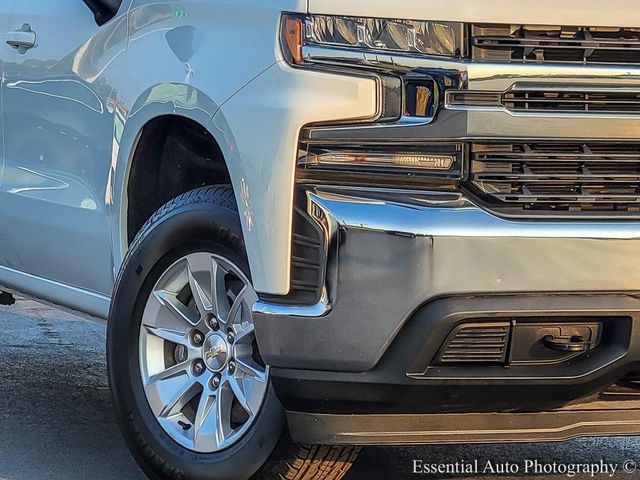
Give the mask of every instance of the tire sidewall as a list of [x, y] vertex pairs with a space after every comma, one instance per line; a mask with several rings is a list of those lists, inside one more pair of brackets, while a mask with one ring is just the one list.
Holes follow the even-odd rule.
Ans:
[[260, 411], [252, 426], [238, 442], [225, 450], [210, 454], [203, 454], [186, 449], [173, 440], [160, 426], [150, 408], [143, 389], [139, 361], [139, 332], [142, 313], [151, 291], [161, 274], [173, 263], [189, 253], [204, 251], [221, 255], [237, 265], [250, 277], [238, 214], [234, 210], [209, 203], [197, 203], [181, 206], [166, 212], [142, 230], [125, 259], [116, 283], [109, 316], [107, 340], [107, 357], [110, 383], [119, 421], [125, 438], [142, 468], [153, 478], [218, 479], [246, 479], [258, 470], [272, 452], [282, 432], [284, 421], [283, 409], [270, 385]]

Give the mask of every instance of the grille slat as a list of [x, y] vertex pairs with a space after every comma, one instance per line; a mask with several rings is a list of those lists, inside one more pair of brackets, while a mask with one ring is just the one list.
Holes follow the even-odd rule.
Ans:
[[547, 90], [543, 91], [533, 90], [514, 90], [503, 93], [502, 98], [502, 103], [508, 110], [517, 111], [558, 111], [582, 113], [588, 112], [607, 113], [640, 113], [640, 92], [629, 91], [625, 92], [617, 92], [613, 91], [599, 92], [556, 90]]
[[521, 38], [512, 38], [484, 36], [484, 37], [474, 37], [474, 45], [486, 48], [509, 48], [507, 47], [561, 49], [569, 48], [574, 49], [578, 48], [583, 49], [636, 50], [640, 51], [640, 41], [608, 40], [604, 40], [596, 42], [578, 39], [572, 40], [564, 40], [560, 39], [554, 40], [549, 40], [542, 38], [535, 39]]
[[[621, 154], [612, 154], [605, 157], [603, 155], [591, 154], [574, 154], [556, 153], [552, 154], [536, 153], [524, 153], [518, 155], [518, 158], [525, 159], [538, 159], [541, 163], [545, 161], [545, 157], [547, 158], [549, 163], [556, 162], [558, 160], [573, 160], [588, 161], [595, 164], [600, 163], [611, 163], [613, 159], [617, 163], [627, 162], [630, 163], [637, 163], [638, 159], [638, 155], [634, 154], [629, 154], [625, 155]], [[490, 159], [493, 162], [512, 162], [514, 157], [496, 155], [492, 155]]]
[[625, 195], [621, 194], [615, 195], [592, 195], [587, 193], [565, 194], [550, 192], [542, 193], [536, 195], [532, 194], [495, 194], [494, 196], [506, 202], [516, 202], [521, 203], [526, 202], [549, 203], [555, 203], [559, 201], [578, 203], [588, 202], [593, 203], [609, 203], [613, 201], [623, 201], [631, 203], [639, 203], [633, 194]]
[[497, 61], [547, 62], [557, 62], [595, 64], [640, 64], [640, 28], [618, 28], [585, 26], [581, 27], [567, 26], [540, 26], [518, 25], [476, 24], [472, 28], [472, 56], [474, 60]]
[[517, 183], [526, 184], [565, 185], [567, 181], [575, 181], [587, 184], [626, 184], [631, 180], [636, 181], [640, 181], [640, 175], [620, 175], [615, 178], [594, 178], [587, 175], [572, 176], [570, 175], [550, 175], [546, 176], [538, 175], [508, 175], [510, 176], [484, 175], [476, 175], [476, 180], [481, 181], [487, 181], [498, 184], [510, 184]]
[[489, 206], [497, 209], [512, 208], [526, 216], [528, 211], [587, 213], [598, 212], [605, 215], [636, 213], [640, 207], [640, 144], [593, 144], [589, 145], [573, 144], [473, 144], [471, 151], [471, 185], [487, 201]]
[[509, 100], [513, 100], [517, 103], [539, 104], [543, 105], [548, 104], [571, 104], [580, 105], [584, 104], [595, 105], [604, 105], [608, 104], [617, 105], [625, 105], [627, 104], [635, 106], [640, 104], [640, 99], [629, 100], [613, 99], [594, 100], [592, 99], [583, 100], [566, 98], [537, 98], [527, 97], [525, 98], [507, 99]]

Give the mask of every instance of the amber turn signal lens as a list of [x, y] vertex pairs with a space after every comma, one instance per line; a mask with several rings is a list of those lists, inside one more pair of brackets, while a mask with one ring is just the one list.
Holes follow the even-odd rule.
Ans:
[[431, 97], [431, 92], [429, 88], [422, 86], [416, 87], [415, 112], [415, 116], [422, 117], [426, 117], [428, 112], [428, 108], [430, 103]]
[[300, 64], [303, 62], [302, 53], [302, 45], [303, 41], [302, 34], [302, 22], [299, 18], [287, 17], [284, 24], [285, 31], [284, 31], [287, 48], [295, 64]]

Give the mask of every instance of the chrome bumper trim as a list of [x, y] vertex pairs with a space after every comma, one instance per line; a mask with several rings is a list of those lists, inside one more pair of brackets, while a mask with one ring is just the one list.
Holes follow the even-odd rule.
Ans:
[[509, 220], [495, 216], [460, 196], [448, 204], [426, 200], [422, 207], [401, 203], [401, 198], [385, 200], [372, 199], [328, 191], [310, 194], [310, 199], [335, 218], [342, 228], [382, 232], [396, 236], [427, 237], [431, 244], [431, 262], [425, 266], [425, 300], [446, 295], [475, 293], [562, 292], [585, 291], [594, 292], [629, 291], [640, 292], [640, 258], [637, 254], [640, 248], [640, 222], [582, 221], [578, 222]]
[[331, 310], [331, 306], [325, 293], [320, 301], [313, 305], [286, 305], [276, 304], [260, 300], [256, 301], [253, 307], [254, 314], [262, 315], [281, 316], [288, 316], [305, 318], [316, 318], [326, 316]]

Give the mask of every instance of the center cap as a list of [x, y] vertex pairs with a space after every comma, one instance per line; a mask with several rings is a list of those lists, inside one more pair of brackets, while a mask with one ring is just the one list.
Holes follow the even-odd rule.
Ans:
[[215, 372], [222, 370], [226, 363], [228, 355], [227, 342], [221, 335], [215, 334], [208, 337], [203, 344], [203, 356], [205, 363], [209, 369]]

